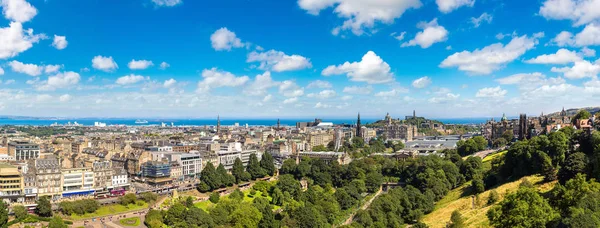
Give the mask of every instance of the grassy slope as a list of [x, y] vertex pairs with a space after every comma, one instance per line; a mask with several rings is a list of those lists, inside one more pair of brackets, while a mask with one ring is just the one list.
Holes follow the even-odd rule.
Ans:
[[[198, 202], [194, 204], [195, 206], [204, 210], [207, 211], [215, 205], [216, 204], [214, 204], [208, 200], [204, 201]], [[248, 190], [242, 191], [244, 193], [244, 197], [243, 202], [249, 202], [249, 203], [253, 202], [254, 198], [256, 198], [262, 196], [262, 192], [257, 191], [254, 197], [249, 197], [248, 194], [250, 191], [250, 189], [246, 189]], [[274, 210], [281, 208], [279, 207], [281, 206], [274, 205], [273, 204]], [[270, 202], [272, 199], [272, 197], [267, 195], [267, 198]], [[229, 196], [221, 196], [221, 199], [225, 199]]]
[[143, 209], [148, 208], [148, 204], [142, 201], [139, 202], [143, 202], [143, 205], [139, 206], [135, 204], [131, 204], [127, 206], [124, 206], [120, 204], [114, 204], [103, 206], [100, 207], [96, 212], [92, 213], [87, 213], [83, 215], [72, 214], [70, 217], [71, 219], [76, 220], [87, 219], [97, 217], [101, 217], [105, 216], [118, 214], [127, 212], [132, 211], [140, 210]]

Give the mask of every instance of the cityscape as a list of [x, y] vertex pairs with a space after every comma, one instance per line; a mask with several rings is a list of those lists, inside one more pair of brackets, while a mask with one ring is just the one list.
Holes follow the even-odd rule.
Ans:
[[199, 1], [195, 0], [0, 0], [0, 228], [344, 228], [542, 228], [600, 228], [600, 60], [596, 54], [600, 45], [600, 0], [244, 0]]

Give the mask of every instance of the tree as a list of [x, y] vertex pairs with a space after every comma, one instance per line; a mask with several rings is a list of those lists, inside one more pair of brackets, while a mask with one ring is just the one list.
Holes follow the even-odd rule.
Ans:
[[212, 218], [208, 213], [203, 210], [192, 205], [192, 207], [188, 207], [188, 208], [184, 213], [183, 217], [186, 225], [185, 228], [192, 224], [192, 227], [214, 227], [214, 223]]
[[245, 171], [243, 164], [240, 158], [236, 158], [234, 162], [232, 170], [232, 174], [235, 178], [236, 179], [235, 182], [238, 183], [243, 182], [241, 181], [246, 181], [250, 180], [245, 178], [247, 177], [244, 175]]
[[470, 156], [463, 162], [461, 168], [461, 172], [465, 177], [468, 181], [469, 180], [473, 179], [476, 175], [482, 174], [483, 170], [483, 163], [481, 158], [479, 157], [474, 156]]
[[492, 190], [489, 192], [487, 204], [490, 205], [494, 204], [495, 203], [499, 200], [499, 196], [497, 192], [494, 190]]
[[502, 133], [501, 137], [505, 139], [507, 143], [513, 142], [512, 141], [514, 138], [514, 134], [512, 130], [507, 130]]
[[252, 179], [255, 179], [264, 177], [266, 175], [264, 170], [261, 167], [258, 161], [256, 154], [251, 154], [249, 160], [248, 166], [246, 168], [247, 172], [251, 175]]
[[240, 202], [242, 201], [244, 197], [244, 193], [238, 188], [236, 188], [233, 192], [229, 194], [228, 198], [232, 200]]
[[522, 227], [526, 228], [531, 227], [545, 227], [548, 222], [553, 220], [559, 216], [542, 196], [533, 188], [519, 188], [516, 193], [507, 195], [505, 199], [488, 211], [487, 215], [492, 226], [500, 228], [517, 227]]
[[212, 192], [209, 197], [210, 202], [215, 203], [213, 204], [217, 204], [219, 202], [220, 198], [220, 194], [216, 192]]
[[345, 210], [350, 208], [355, 205], [356, 205], [357, 202], [358, 201], [348, 194], [344, 188], [340, 188], [339, 190], [338, 188], [334, 194], [334, 195], [342, 210]]
[[145, 216], [144, 223], [147, 227], [152, 228], [158, 228], [162, 227], [163, 221], [163, 216], [159, 210], [150, 209], [148, 213]]
[[213, 190], [217, 189], [221, 186], [222, 182], [222, 181], [220, 177], [217, 173], [212, 163], [208, 162], [205, 167], [201, 172], [200, 181], [207, 184], [210, 190]]
[[363, 148], [365, 143], [364, 139], [362, 137], [356, 136], [357, 137], [353, 137], [351, 141], [352, 143], [352, 148], [356, 149]]
[[478, 194], [484, 192], [485, 190], [484, 184], [482, 179], [481, 175], [475, 175], [472, 181], [471, 188], [473, 192], [473, 193]]
[[43, 197], [39, 197], [39, 198], [36, 203], [37, 205], [35, 209], [35, 213], [40, 216], [43, 217], [51, 217], [52, 215], [51, 202], [50, 204], [49, 197], [45, 196]]
[[137, 196], [133, 193], [129, 193], [121, 197], [120, 198], [120, 204], [124, 206], [126, 206], [130, 204], [135, 204], [136, 200], [137, 200]]
[[508, 143], [505, 138], [498, 138], [493, 141], [493, 147], [496, 148], [500, 148], [506, 146]]
[[399, 141], [397, 142], [393, 145], [393, 148], [394, 152], [397, 152], [405, 148], [405, 147], [404, 143], [403, 143]]
[[7, 205], [3, 202], [5, 201], [0, 201], [0, 227], [5, 227], [8, 221], [8, 210]]
[[48, 227], [49, 228], [66, 228], [68, 227], [64, 222], [61, 217], [57, 216], [54, 216], [50, 221]]
[[[146, 203], [151, 204], [157, 201], [158, 197], [158, 194], [151, 192], [147, 192], [140, 194], [141, 199], [146, 202]], [[136, 200], [132, 201], [135, 202], [135, 201]]]
[[581, 173], [585, 174], [587, 170], [588, 159], [585, 153], [580, 152], [569, 155], [565, 161], [565, 163], [558, 173], [558, 178], [559, 182], [563, 184], [570, 179], [576, 176], [577, 173]]
[[452, 212], [450, 222], [449, 228], [460, 228], [465, 227], [464, 222], [464, 218], [463, 220], [462, 216], [458, 210], [456, 210]]
[[591, 118], [591, 115], [589, 111], [581, 109], [572, 119], [571, 118], [573, 126], [575, 126], [577, 122], [578, 121], [582, 119], [587, 119]]
[[275, 174], [276, 170], [276, 168], [274, 164], [274, 160], [271, 154], [267, 152], [263, 153], [260, 163], [260, 167], [265, 171], [267, 175], [272, 176]]
[[276, 187], [282, 191], [282, 193], [288, 192], [291, 196], [296, 197], [298, 197], [301, 192], [301, 186], [299, 182], [292, 176], [288, 174], [284, 175], [279, 175], [279, 180], [276, 185]]
[[272, 191], [274, 192], [271, 194], [272, 199], [271, 203], [278, 206], [282, 206], [284, 201], [283, 199], [283, 195], [282, 191], [278, 188], [276, 188]]
[[383, 181], [383, 177], [381, 173], [376, 171], [371, 171], [373, 172], [369, 172], [366, 176], [365, 182], [367, 189], [368, 192], [373, 193], [378, 191]]
[[317, 145], [312, 147], [312, 151], [317, 152], [322, 152], [327, 151], [327, 147], [323, 145]]
[[278, 222], [275, 218], [275, 214], [273, 212], [273, 206], [271, 205], [266, 197], [259, 197], [254, 199], [252, 205], [260, 211], [262, 215], [262, 219], [260, 221], [258, 225], [258, 227], [265, 228], [278, 228], [279, 226]]
[[235, 181], [235, 177], [227, 172], [227, 170], [225, 169], [223, 164], [220, 164], [216, 170], [217, 174], [222, 181], [221, 182], [221, 186], [219, 187], [232, 186], [234, 186], [233, 185]]
[[255, 207], [250, 204], [246, 203], [241, 203], [239, 207], [232, 212], [231, 217], [232, 222], [236, 228], [237, 227], [250, 228], [257, 227], [262, 218], [262, 213]]
[[[28, 215], [28, 212], [26, 208], [22, 205], [14, 205], [12, 209], [15, 215], [16, 219], [21, 220], [25, 219]], [[2, 219], [0, 218], [0, 223], [1, 223]], [[0, 224], [0, 227], [3, 225], [3, 224]], [[2, 206], [0, 206], [0, 208], [2, 208]], [[0, 217], [2, 217], [2, 215], [0, 215]], [[1, 210], [3, 209], [0, 209]]]

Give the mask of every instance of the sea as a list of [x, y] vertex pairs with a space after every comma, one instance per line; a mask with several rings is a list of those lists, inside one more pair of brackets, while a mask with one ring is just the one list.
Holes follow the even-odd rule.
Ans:
[[[54, 124], [64, 125], [69, 123], [74, 124], [75, 122], [84, 126], [93, 126], [95, 122], [101, 122], [107, 125], [147, 126], [157, 125], [160, 126], [163, 122], [170, 127], [171, 123], [176, 126], [209, 126], [216, 125], [217, 119], [143, 119], [149, 123], [141, 124], [135, 124], [138, 119], [122, 118], [80, 118], [40, 119], [28, 118], [24, 119], [10, 118], [0, 118], [0, 126], [8, 125], [25, 126], [50, 126]], [[244, 126], [247, 124], [251, 126], [275, 126], [277, 123], [277, 119], [221, 119], [220, 121], [222, 126], [235, 125]], [[484, 124], [490, 117], [482, 117], [480, 118], [449, 118], [435, 119], [446, 124]], [[280, 124], [284, 126], [295, 126], [297, 122], [305, 122], [314, 121], [314, 119], [308, 118], [304, 119], [298, 118], [292, 119], [280, 119]], [[331, 122], [335, 124], [354, 124], [357, 119], [329, 119], [323, 118], [322, 122]], [[372, 123], [380, 119], [371, 119], [365, 118], [360, 120], [362, 124]]]

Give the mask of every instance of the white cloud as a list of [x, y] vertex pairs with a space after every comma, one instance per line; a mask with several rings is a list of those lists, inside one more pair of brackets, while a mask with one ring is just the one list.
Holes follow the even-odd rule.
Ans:
[[571, 46], [582, 47], [589, 46], [600, 45], [600, 25], [592, 23], [585, 26], [582, 31], [575, 35], [567, 31], [563, 31], [558, 34], [552, 41], [554, 43], [558, 46]]
[[48, 81], [42, 81], [40, 84], [36, 85], [36, 89], [40, 91], [53, 91], [57, 89], [62, 89], [77, 85], [81, 79], [79, 74], [75, 72], [67, 71], [69, 72], [65, 72], [59, 73], [53, 76], [48, 77]]
[[332, 98], [336, 96], [336, 92], [333, 90], [324, 90], [318, 93], [313, 93], [307, 94], [307, 97], [323, 99], [327, 99]]
[[291, 71], [304, 69], [312, 67], [312, 64], [308, 58], [298, 55], [287, 55], [283, 52], [279, 51], [272, 50], [265, 52], [258, 52], [254, 51], [248, 54], [247, 63], [260, 62], [259, 69], [264, 70], [271, 70], [277, 72]]
[[556, 37], [552, 39], [552, 42], [561, 47], [573, 45], [573, 42], [575, 41], [572, 40], [573, 34], [567, 31], [561, 31]]
[[59, 71], [62, 66], [60, 65], [47, 65], [45, 66], [44, 67], [44, 71], [47, 75], [48, 74], [54, 73]]
[[596, 0], [546, 0], [540, 8], [539, 13], [541, 15], [547, 19], [562, 20], [569, 20], [573, 21], [574, 25], [577, 26], [583, 25], [592, 22], [598, 22], [600, 18], [600, 11], [597, 10], [600, 9], [600, 1]]
[[444, 27], [440, 26], [437, 22], [437, 17], [430, 22], [419, 22], [416, 27], [423, 29], [423, 31], [417, 33], [414, 39], [411, 40], [402, 44], [401, 47], [414, 46], [418, 45], [422, 48], [427, 48], [435, 43], [442, 42], [447, 40], [448, 32]]
[[304, 89], [300, 87], [292, 80], [286, 80], [282, 82], [281, 82], [279, 86], [279, 93], [287, 97], [296, 97], [304, 95]]
[[278, 86], [280, 83], [272, 80], [271, 73], [268, 71], [264, 73], [256, 76], [253, 82], [244, 89], [244, 93], [254, 96], [261, 96], [265, 95], [270, 88]]
[[3, 9], [3, 14], [7, 20], [23, 23], [29, 21], [34, 17], [35, 17], [37, 13], [37, 9], [31, 5], [31, 4], [24, 0], [0, 0], [0, 5]]
[[61, 95], [59, 98], [60, 101], [63, 102], [67, 102], [71, 100], [72, 98], [72, 96], [68, 94], [63, 94], [65, 95]]
[[244, 85], [245, 83], [249, 81], [249, 77], [247, 76], [236, 77], [235, 75], [229, 72], [225, 71], [218, 70], [217, 68], [213, 68], [209, 69], [204, 69], [201, 75], [203, 80], [198, 82], [196, 93], [205, 93], [209, 91], [214, 88], [225, 87], [236, 87]]
[[297, 97], [293, 97], [291, 98], [286, 99], [282, 102], [285, 104], [290, 104], [295, 103], [299, 100], [298, 99]]
[[447, 103], [455, 100], [459, 98], [460, 96], [459, 94], [447, 93], [443, 94], [441, 94], [431, 98], [428, 101], [431, 103], [437, 103], [435, 104], [443, 103]]
[[137, 75], [131, 74], [129, 75], [123, 76], [119, 78], [116, 80], [116, 84], [123, 85], [128, 85], [135, 84], [144, 80], [145, 80], [145, 77], [140, 75]]
[[316, 102], [315, 108], [329, 108], [332, 106], [327, 104], [326, 104], [319, 102], [317, 104]]
[[175, 79], [171, 78], [169, 79], [164, 81], [163, 86], [163, 87], [167, 88], [171, 88], [176, 85], [177, 81]]
[[171, 67], [169, 66], [171, 65], [166, 62], [162, 62], [159, 67], [161, 70], [164, 70], [168, 68], [169, 67]]
[[476, 94], [476, 97], [479, 98], [494, 98], [492, 99], [502, 98], [507, 94], [507, 90], [502, 89], [502, 88], [498, 86], [496, 87], [489, 87], [480, 89]]
[[504, 45], [501, 43], [492, 44], [481, 49], [477, 49], [471, 52], [467, 51], [457, 52], [443, 60], [439, 67], [445, 68], [454, 67], [458, 67], [459, 70], [468, 72], [474, 74], [489, 74], [520, 57], [527, 51], [533, 48], [538, 42], [538, 38], [544, 36], [541, 34], [535, 34], [532, 38], [525, 35], [520, 37], [514, 37], [508, 44]]
[[67, 39], [66, 41], [66, 36], [62, 36], [54, 35], [54, 37], [53, 41], [52, 46], [59, 50], [65, 49], [67, 47], [68, 43]]
[[210, 41], [211, 39], [212, 46], [215, 50], [220, 51], [226, 50], [229, 51], [233, 48], [240, 48], [245, 47], [249, 44], [242, 43], [241, 39], [237, 38], [236, 34], [233, 32], [224, 27], [217, 30], [210, 36]]
[[396, 35], [397, 33], [395, 32], [389, 35], [391, 36], [395, 39], [399, 41], [402, 41], [404, 39], [406, 32], [402, 32], [398, 35]]
[[389, 91], [382, 91], [375, 94], [375, 96], [380, 97], [393, 97], [397, 96], [402, 93], [406, 93], [407, 91], [405, 90], [397, 89], [393, 89]]
[[318, 80], [314, 80], [316, 81], [312, 81], [309, 85], [308, 83], [307, 88], [331, 88], [333, 87], [332, 84], [326, 81]]
[[417, 79], [412, 82], [412, 86], [419, 89], [424, 88], [430, 85], [432, 81], [431, 80], [429, 77], [425, 76]]
[[581, 61], [582, 59], [576, 52], [567, 50], [568, 49], [560, 49], [554, 54], [546, 54], [535, 57], [537, 58], [530, 59], [525, 61], [526, 63], [541, 64], [564, 64]]
[[52, 100], [53, 97], [51, 95], [47, 94], [38, 94], [40, 95], [36, 95], [36, 101], [39, 102], [47, 102], [51, 100]]
[[394, 80], [394, 74], [390, 72], [391, 67], [372, 51], [368, 51], [362, 58], [360, 62], [346, 62], [338, 66], [332, 65], [329, 66], [322, 71], [322, 75], [326, 76], [335, 75], [346, 74], [348, 78], [352, 81], [361, 82], [366, 82], [370, 84], [377, 84], [390, 82]]
[[152, 0], [152, 2], [156, 5], [154, 6], [161, 7], [172, 7], [177, 5], [182, 4], [182, 0]]
[[593, 78], [597, 76], [600, 71], [600, 65], [597, 64], [599, 63], [591, 63], [588, 61], [582, 60], [584, 61], [580, 61], [573, 63], [575, 64], [571, 67], [564, 67], [560, 68], [554, 67], [550, 70], [553, 72], [559, 72], [563, 73], [566, 78], [573, 79], [579, 79], [587, 77], [591, 77]]
[[12, 79], [11, 80], [7, 80], [3, 83], [6, 85], [14, 84], [16, 81]]
[[348, 101], [346, 100], [351, 100], [353, 97], [349, 95], [344, 95], [346, 96], [342, 96], [341, 99], [341, 100]]
[[128, 63], [128, 67], [132, 70], [142, 70], [154, 65], [152, 61], [144, 60], [137, 60], [133, 59]]
[[493, 16], [484, 12], [484, 13], [477, 18], [473, 17], [471, 17], [470, 21], [473, 25], [474, 28], [478, 28], [482, 23], [483, 22], [487, 22], [488, 24], [492, 22], [493, 18]]
[[18, 22], [11, 22], [9, 27], [4, 27], [0, 28], [0, 59], [6, 59], [14, 57], [23, 52], [31, 48], [34, 43], [38, 43], [42, 39], [47, 38], [45, 34], [34, 34], [32, 29], [23, 30], [22, 24]]
[[268, 102], [268, 101], [272, 100], [273, 96], [270, 94], [269, 94], [265, 96], [262, 101], [264, 102]]
[[113, 71], [118, 68], [118, 66], [112, 57], [106, 57], [98, 55], [99, 56], [95, 56], [92, 60], [92, 64], [93, 68], [107, 72], [109, 72]]
[[593, 49], [587, 48], [589, 47], [584, 47], [583, 49], [582, 47], [581, 53], [583, 56], [588, 57], [594, 57], [596, 55], [596, 51]]
[[373, 89], [371, 86], [362, 87], [356, 86], [351, 86], [349, 87], [344, 87], [343, 91], [344, 93], [362, 95], [367, 95], [371, 93]]
[[406, 10], [411, 8], [416, 9], [422, 6], [421, 0], [298, 0], [298, 5], [309, 13], [314, 15], [318, 15], [320, 11], [330, 7], [334, 7], [333, 11], [338, 17], [346, 19], [343, 24], [333, 29], [333, 34], [336, 35], [341, 31], [350, 30], [356, 35], [360, 35], [364, 34], [365, 30], [371, 30], [375, 27], [376, 23], [392, 24], [396, 18], [400, 18]]
[[12, 61], [8, 63], [8, 64], [14, 72], [26, 74], [32, 76], [40, 76], [44, 68], [43, 66], [39, 66], [34, 64], [25, 64], [15, 60]]
[[[564, 78], [558, 77], [547, 78], [545, 75], [539, 72], [534, 72], [532, 73], [522, 73], [511, 75], [507, 77], [496, 79], [497, 82], [502, 85], [516, 85], [523, 94], [528, 94], [540, 87], [547, 85], [557, 85], [566, 83]], [[528, 97], [531, 95], [527, 95], [523, 97]]]
[[448, 13], [463, 6], [473, 7], [475, 0], [436, 0], [436, 3], [438, 6], [439, 11], [444, 13]]

